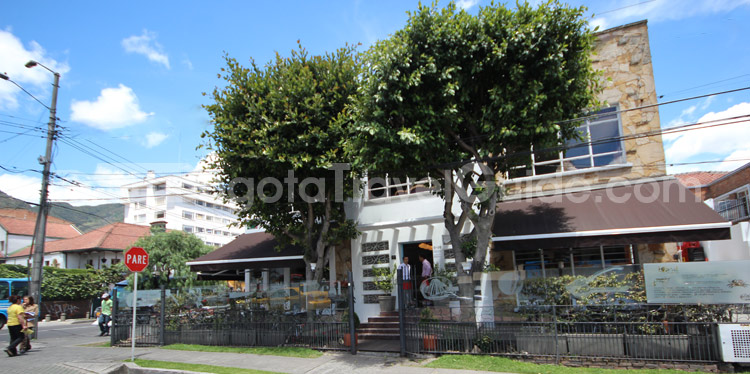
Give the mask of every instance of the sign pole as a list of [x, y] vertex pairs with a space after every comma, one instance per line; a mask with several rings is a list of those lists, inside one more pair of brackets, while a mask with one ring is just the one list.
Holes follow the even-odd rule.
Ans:
[[131, 346], [131, 362], [134, 362], [135, 345], [136, 337], [136, 311], [137, 299], [138, 277], [139, 272], [135, 272], [135, 276], [133, 292], [133, 297], [132, 308], [133, 314], [132, 323]]
[[135, 273], [134, 279], [132, 308], [133, 310], [131, 341], [131, 362], [134, 362], [136, 335], [137, 314], [136, 316], [137, 301], [138, 273], [144, 270], [149, 265], [149, 257], [147, 252], [141, 247], [133, 247], [125, 252], [125, 264], [128, 269]]

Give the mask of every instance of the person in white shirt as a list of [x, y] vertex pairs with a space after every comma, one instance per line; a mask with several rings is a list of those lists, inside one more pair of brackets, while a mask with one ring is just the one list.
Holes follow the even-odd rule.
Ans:
[[[421, 276], [419, 280], [419, 284], [420, 286], [430, 278], [432, 274], [432, 267], [430, 263], [423, 255], [419, 255], [419, 259], [422, 265], [422, 269]], [[421, 293], [422, 292], [418, 292], [418, 297]]]
[[398, 266], [398, 270], [402, 276], [403, 282], [402, 289], [403, 287], [404, 302], [407, 306], [411, 304], [412, 296], [412, 286], [411, 267], [409, 264], [409, 258], [404, 255], [402, 263]]

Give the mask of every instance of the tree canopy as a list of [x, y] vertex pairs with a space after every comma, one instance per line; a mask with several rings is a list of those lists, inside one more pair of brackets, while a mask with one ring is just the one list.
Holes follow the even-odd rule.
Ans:
[[[192, 287], [197, 279], [197, 274], [192, 272], [186, 263], [210, 252], [212, 248], [206, 245], [197, 236], [179, 231], [165, 231], [157, 229], [152, 229], [152, 235], [141, 237], [134, 243], [133, 247], [141, 247], [149, 254], [149, 266], [140, 273], [139, 280], [139, 288], [148, 289], [159, 288], [160, 284], [164, 284], [169, 287], [180, 288]], [[159, 272], [158, 276], [154, 273], [154, 269]], [[132, 285], [132, 278], [129, 283]]]
[[253, 61], [248, 69], [227, 55], [225, 74], [226, 87], [214, 89], [213, 104], [205, 106], [213, 122], [213, 129], [202, 134], [208, 138], [207, 147], [218, 156], [211, 166], [219, 171], [219, 183], [240, 206], [239, 214], [244, 224], [263, 227], [280, 241], [281, 245], [296, 244], [305, 248], [305, 261], [317, 263], [315, 278], [320, 281], [329, 250], [334, 246], [356, 235], [354, 223], [346, 219], [343, 206], [344, 199], [352, 196], [353, 189], [350, 166], [345, 165], [344, 143], [353, 123], [349, 110], [350, 99], [357, 92], [360, 69], [356, 50], [352, 45], [321, 56], [310, 56], [301, 45], [287, 57], [278, 56], [262, 68]]
[[[424, 175], [429, 173], [446, 187], [464, 197], [458, 201], [462, 212], [458, 217], [453, 215], [454, 193], [445, 193], [445, 222], [458, 263], [473, 256], [473, 270], [482, 267], [489, 242], [495, 207], [502, 191], [494, 186], [495, 178], [528, 160], [532, 145], [538, 149], [559, 144], [566, 139], [576, 136], [576, 122], [568, 121], [595, 105], [598, 77], [590, 62], [594, 37], [587, 27], [582, 8], [570, 8], [553, 1], [534, 8], [527, 3], [517, 4], [517, 10], [495, 5], [481, 8], [476, 16], [457, 10], [453, 2], [441, 10], [434, 6], [422, 6], [409, 16], [406, 26], [391, 37], [374, 45], [366, 55], [360, 99], [357, 106], [358, 123], [349, 146], [361, 168], [386, 172]], [[467, 247], [461, 230], [468, 219], [474, 227], [468, 242], [476, 244], [467, 256], [458, 249]], [[457, 265], [460, 276], [464, 270]]]

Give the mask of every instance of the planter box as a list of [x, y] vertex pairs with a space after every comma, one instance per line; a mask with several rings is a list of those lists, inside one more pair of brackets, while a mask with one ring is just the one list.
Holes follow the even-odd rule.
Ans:
[[621, 357], [625, 356], [625, 349], [624, 336], [621, 334], [565, 334], [567, 341], [569, 353], [573, 355], [601, 357]]
[[689, 339], [688, 335], [629, 335], [625, 337], [625, 341], [628, 355], [633, 358], [654, 359], [672, 360], [675, 359], [690, 359], [689, 348]]
[[516, 336], [516, 344], [519, 352], [526, 352], [530, 354], [555, 355], [555, 343], [557, 346], [557, 353], [562, 355], [564, 354], [568, 354], [568, 346], [567, 337], [561, 334], [556, 337], [554, 335], [544, 334], [525, 334]]
[[395, 311], [395, 305], [396, 297], [394, 296], [378, 296], [378, 300], [380, 307], [381, 312], [391, 312]]

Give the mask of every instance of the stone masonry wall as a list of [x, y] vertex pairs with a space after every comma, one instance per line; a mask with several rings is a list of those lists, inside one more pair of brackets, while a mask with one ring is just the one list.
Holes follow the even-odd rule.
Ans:
[[[657, 103], [648, 35], [648, 30], [646, 20], [611, 29], [598, 33], [593, 62], [594, 68], [603, 71], [603, 89], [599, 99], [610, 105], [619, 105], [618, 110], [625, 110]], [[625, 140], [626, 161], [633, 166], [560, 177], [549, 175], [524, 182], [507, 182], [508, 194], [527, 193], [553, 191], [557, 189], [603, 184], [610, 182], [662, 176], [666, 174], [664, 150], [660, 133], [660, 123], [658, 107], [628, 111], [620, 113], [623, 136], [656, 132], [654, 135]]]

